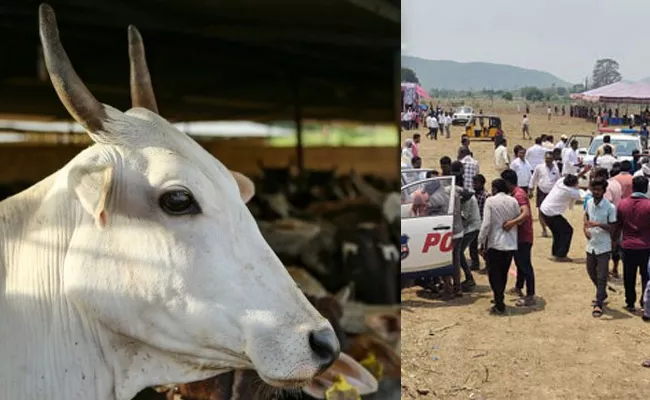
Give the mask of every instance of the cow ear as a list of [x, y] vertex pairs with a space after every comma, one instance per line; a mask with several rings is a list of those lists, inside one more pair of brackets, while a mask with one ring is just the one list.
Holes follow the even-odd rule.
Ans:
[[230, 171], [238, 185], [241, 197], [245, 204], [255, 195], [255, 188], [254, 184], [251, 179], [240, 173], [235, 171]]
[[108, 224], [108, 218], [107, 203], [112, 184], [113, 172], [113, 165], [80, 165], [72, 168], [68, 176], [68, 187], [73, 190], [85, 211], [92, 215], [98, 228], [102, 229]]
[[341, 289], [333, 296], [336, 301], [342, 306], [346, 305], [351, 295], [353, 287], [353, 283], [350, 283]]

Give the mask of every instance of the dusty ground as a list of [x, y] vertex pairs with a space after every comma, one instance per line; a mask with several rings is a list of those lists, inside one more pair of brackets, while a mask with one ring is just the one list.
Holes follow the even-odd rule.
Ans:
[[[507, 316], [493, 316], [489, 314], [491, 294], [486, 276], [475, 274], [478, 286], [475, 292], [448, 303], [428, 298], [421, 290], [413, 288], [402, 292], [402, 398], [445, 399], [649, 399], [650, 370], [639, 366], [643, 360], [650, 357], [650, 325], [623, 310], [624, 294], [621, 280], [611, 282], [617, 293], [610, 292], [604, 316], [598, 319], [592, 317], [590, 303], [596, 294], [582, 263], [559, 264], [549, 260], [551, 239], [541, 238], [541, 229], [535, 217], [535, 242], [533, 248], [533, 264], [535, 269], [538, 306], [528, 309], [515, 309], [512, 296], [507, 296]], [[545, 107], [532, 110], [531, 127], [533, 137], [542, 133], [552, 133], [558, 141], [560, 134], [593, 132], [593, 125], [577, 119], [567, 117], [554, 117], [547, 122]], [[463, 128], [453, 127], [452, 138], [435, 141], [423, 140], [420, 151], [424, 161], [423, 166], [439, 169], [438, 159], [445, 154], [455, 158]], [[484, 112], [496, 111], [503, 119], [505, 132], [511, 150], [517, 142], [523, 144], [519, 128], [521, 115], [517, 114], [515, 105], [497, 105], [494, 110], [488, 105], [483, 105]], [[493, 160], [493, 144], [489, 142], [473, 142], [470, 147], [489, 183], [496, 175]], [[580, 229], [581, 209], [577, 206], [566, 214], [574, 229], [574, 238], [569, 256], [584, 259], [585, 238]], [[514, 285], [515, 278], [510, 274], [508, 288]], [[402, 133], [402, 140], [412, 135]]]

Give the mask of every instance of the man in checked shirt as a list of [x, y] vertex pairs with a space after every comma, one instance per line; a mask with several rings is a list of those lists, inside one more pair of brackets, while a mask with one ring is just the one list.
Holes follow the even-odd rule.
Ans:
[[466, 147], [461, 147], [459, 151], [459, 160], [463, 166], [463, 178], [464, 188], [468, 190], [473, 190], [473, 180], [475, 176], [479, 173], [479, 165], [477, 160], [473, 159], [470, 150]]

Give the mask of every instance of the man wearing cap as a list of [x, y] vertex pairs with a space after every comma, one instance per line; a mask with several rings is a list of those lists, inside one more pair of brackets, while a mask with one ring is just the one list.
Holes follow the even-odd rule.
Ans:
[[561, 140], [556, 143], [554, 147], [556, 148], [563, 149], [565, 148], [568, 140], [568, 138], [565, 134], [561, 135]]

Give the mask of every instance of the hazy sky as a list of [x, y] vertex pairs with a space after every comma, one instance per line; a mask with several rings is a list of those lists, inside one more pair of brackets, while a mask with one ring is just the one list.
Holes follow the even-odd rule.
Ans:
[[650, 1], [646, 0], [451, 0], [402, 0], [402, 54], [429, 59], [445, 59], [462, 62], [479, 61], [506, 64], [549, 72], [564, 80], [574, 83], [583, 82], [586, 76], [590, 76], [596, 59], [609, 57], [618, 61], [623, 79], [635, 80], [650, 77], [650, 53], [647, 48], [650, 37]]

